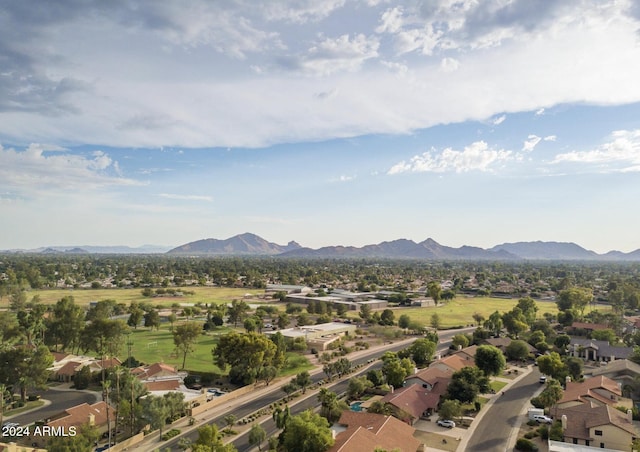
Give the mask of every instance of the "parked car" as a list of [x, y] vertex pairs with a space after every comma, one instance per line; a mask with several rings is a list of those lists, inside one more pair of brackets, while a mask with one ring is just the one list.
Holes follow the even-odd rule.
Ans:
[[552, 424], [553, 422], [553, 420], [549, 417], [545, 415], [535, 415], [534, 418], [535, 421], [539, 423]]
[[547, 377], [543, 375], [539, 378], [539, 382], [542, 384], [546, 383], [547, 379]]
[[440, 419], [437, 421], [437, 425], [448, 428], [454, 428], [455, 426], [455, 422], [451, 420], [446, 420]]

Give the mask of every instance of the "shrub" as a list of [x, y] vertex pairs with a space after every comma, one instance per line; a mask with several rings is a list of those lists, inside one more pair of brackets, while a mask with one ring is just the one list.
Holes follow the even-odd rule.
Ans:
[[549, 430], [548, 426], [544, 425], [541, 425], [537, 430], [542, 440], [547, 441], [549, 437]]
[[182, 432], [178, 429], [172, 429], [162, 435], [161, 439], [164, 441], [168, 440], [180, 434]]
[[528, 439], [524, 438], [519, 438], [516, 443], [515, 449], [519, 451], [526, 452], [534, 452], [538, 451], [538, 446]]

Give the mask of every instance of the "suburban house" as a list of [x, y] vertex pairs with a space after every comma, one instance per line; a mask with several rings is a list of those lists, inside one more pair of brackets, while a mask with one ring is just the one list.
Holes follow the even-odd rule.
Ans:
[[587, 379], [582, 382], [577, 382], [567, 381], [565, 390], [562, 397], [551, 410], [552, 415], [556, 418], [560, 417], [559, 411], [568, 408], [585, 404], [591, 406], [609, 406], [616, 407], [620, 406], [632, 408], [632, 401], [623, 397], [620, 386], [614, 381], [604, 376], [599, 376]]
[[[70, 432], [70, 427], [75, 427], [76, 431], [80, 432], [80, 427], [86, 424], [96, 427], [100, 433], [107, 432], [109, 423], [115, 427], [115, 411], [113, 407], [109, 407], [105, 401], [100, 401], [91, 405], [84, 403], [67, 409], [61, 413], [49, 419], [46, 425], [59, 431]], [[49, 435], [45, 435], [41, 437], [33, 436], [34, 441], [40, 444], [45, 444]]]
[[413, 385], [420, 385], [421, 387], [430, 391], [434, 391], [438, 385], [446, 387], [449, 383], [454, 372], [451, 368], [442, 369], [438, 367], [427, 367], [429, 368], [422, 369], [415, 373], [405, 378], [404, 383], [405, 387]]
[[635, 378], [640, 376], [640, 365], [632, 361], [627, 359], [623, 360], [617, 360], [607, 363], [606, 366], [601, 367], [591, 370], [589, 373], [592, 377], [603, 376], [607, 377], [616, 382], [621, 387], [624, 395], [626, 389], [629, 384], [634, 382]]
[[463, 358], [467, 361], [471, 361], [475, 363], [475, 355], [478, 347], [477, 345], [473, 345], [457, 350], [452, 354], [457, 355]]
[[140, 366], [131, 370], [131, 373], [142, 380], [150, 380], [162, 378], [182, 378], [186, 376], [186, 372], [180, 374], [174, 367], [164, 363], [155, 363], [147, 366]]
[[57, 381], [66, 382], [71, 382], [76, 372], [88, 365], [92, 373], [97, 372], [122, 365], [122, 362], [117, 358], [99, 359], [92, 357], [69, 354], [57, 352], [53, 352], [54, 360], [52, 366], [47, 370], [51, 371], [51, 378]]
[[436, 368], [446, 372], [449, 371], [453, 373], [458, 371], [466, 367], [470, 367], [475, 366], [475, 359], [470, 358], [468, 355], [457, 354], [453, 354], [441, 359], [435, 361], [430, 364], [428, 368]]
[[626, 414], [609, 405], [593, 406], [589, 403], [585, 403], [558, 410], [557, 414], [562, 423], [564, 442], [579, 445], [618, 450], [629, 450], [633, 440], [640, 437], [640, 433], [632, 423], [631, 409]]
[[588, 335], [594, 331], [597, 331], [609, 329], [608, 325], [602, 324], [591, 323], [581, 322], [573, 322], [571, 326], [567, 328], [567, 333], [574, 335]]
[[415, 429], [391, 416], [346, 410], [342, 414], [335, 428], [335, 443], [327, 452], [370, 452], [378, 448], [390, 451], [395, 450], [402, 452], [415, 452], [423, 449], [420, 441], [413, 437]]
[[627, 359], [633, 354], [633, 347], [615, 346], [611, 345], [608, 341], [575, 338], [574, 336], [569, 345], [569, 355], [591, 361], [595, 361], [606, 362], [613, 361], [617, 359]]
[[439, 404], [441, 396], [446, 390], [446, 384], [436, 384], [431, 391], [417, 384], [412, 385], [399, 388], [385, 395], [381, 400], [391, 411], [393, 416], [411, 425], [420, 419], [428, 417], [436, 411]]

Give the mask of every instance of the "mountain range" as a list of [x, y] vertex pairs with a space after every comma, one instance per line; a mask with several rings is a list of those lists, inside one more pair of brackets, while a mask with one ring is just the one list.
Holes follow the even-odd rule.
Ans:
[[246, 233], [224, 240], [212, 239], [200, 240], [186, 244], [170, 250], [167, 254], [180, 255], [268, 255], [295, 258], [376, 258], [399, 259], [452, 260], [531, 260], [640, 261], [640, 249], [629, 253], [611, 251], [605, 254], [598, 254], [571, 242], [528, 242], [506, 243], [487, 249], [469, 246], [455, 248], [442, 245], [430, 238], [418, 243], [407, 239], [400, 239], [361, 247], [345, 246], [329, 246], [316, 249], [303, 247], [293, 240], [286, 245], [279, 245], [268, 241], [254, 234]]
[[244, 233], [223, 240], [211, 238], [194, 241], [174, 248], [150, 245], [134, 248], [123, 246], [55, 246], [30, 250], [11, 250], [3, 252], [22, 253], [65, 254], [164, 254], [181, 256], [274, 256], [286, 258], [326, 258], [330, 259], [349, 258], [418, 259], [425, 260], [485, 260], [489, 261], [504, 260], [514, 261], [521, 260], [596, 261], [640, 261], [640, 249], [627, 253], [613, 251], [603, 254], [596, 253], [571, 242], [521, 242], [500, 244], [488, 249], [478, 247], [464, 246], [457, 248], [442, 245], [430, 238], [418, 243], [407, 239], [401, 239], [358, 247], [348, 246], [329, 246], [316, 249], [303, 247], [294, 240], [283, 246], [266, 240], [252, 233]]

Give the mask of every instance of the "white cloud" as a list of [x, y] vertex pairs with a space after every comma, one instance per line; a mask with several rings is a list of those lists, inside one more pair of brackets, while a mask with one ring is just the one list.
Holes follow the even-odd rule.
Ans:
[[522, 151], [526, 152], [530, 152], [533, 151], [536, 146], [542, 139], [541, 137], [534, 135], [529, 135], [527, 140], [523, 143]]
[[383, 13], [380, 19], [381, 24], [374, 30], [378, 33], [395, 33], [400, 30], [403, 24], [402, 15], [403, 15], [401, 7], [395, 7], [387, 10]]
[[535, 113], [536, 116], [540, 116], [544, 114], [545, 114], [545, 108], [542, 108], [538, 109]]
[[105, 153], [101, 151], [94, 151], [91, 157], [69, 153], [59, 148], [53, 148], [54, 153], [50, 154], [51, 148], [37, 144], [33, 144], [21, 151], [0, 146], [0, 189], [6, 189], [20, 193], [27, 194], [61, 191], [94, 190], [106, 187], [140, 185], [140, 182], [120, 176], [117, 164]]
[[495, 125], [499, 125], [505, 121], [506, 119], [506, 115], [502, 115], [498, 117], [497, 117], [492, 120], [492, 123]]
[[551, 135], [544, 137], [543, 141], [548, 141], [555, 142], [557, 138], [557, 136], [555, 135]]
[[[273, 21], [282, 20], [299, 24], [318, 21], [327, 17], [337, 10], [344, 6], [346, 0], [325, 0], [321, 1], [313, 0], [298, 0], [294, 2], [284, 2], [280, 1], [274, 2], [265, 2], [262, 6], [264, 9], [266, 18]], [[259, 6], [252, 3], [245, 6], [246, 8]]]
[[315, 74], [326, 75], [342, 71], [353, 71], [359, 68], [365, 60], [378, 57], [378, 51], [379, 43], [377, 38], [373, 37], [367, 37], [361, 33], [352, 37], [346, 34], [334, 39], [330, 38], [326, 38], [309, 49], [301, 64], [305, 70]]
[[440, 67], [443, 72], [452, 72], [457, 70], [460, 66], [460, 61], [454, 58], [448, 57], [441, 59]]
[[212, 196], [200, 195], [188, 195], [174, 194], [162, 193], [157, 196], [167, 199], [177, 200], [194, 201], [199, 201], [212, 202], [213, 200]]
[[617, 164], [616, 168], [621, 171], [627, 172], [632, 171], [636, 171], [640, 163], [640, 129], [636, 130], [622, 130], [613, 132], [611, 136], [612, 140], [602, 145], [596, 149], [585, 151], [573, 151], [557, 155], [552, 162], [553, 164], [566, 163], [576, 163], [602, 165]]
[[[44, 4], [34, 12], [9, 1], [0, 26], [0, 54], [7, 55], [0, 77], [0, 142], [25, 143], [36, 141], [56, 143], [138, 147], [175, 146], [185, 147], [266, 146], [274, 143], [321, 140], [365, 134], [407, 133], [438, 124], [488, 118], [520, 111], [543, 113], [545, 108], [564, 103], [627, 104], [640, 101], [640, 49], [637, 32], [640, 22], [628, 12], [628, 3], [591, 0], [552, 2], [445, 0], [429, 2], [402, 1], [390, 3], [298, 0], [252, 4], [246, 0], [215, 2], [193, 0], [186, 6], [172, 1], [142, 1], [138, 3], [109, 2], [97, 9], [94, 2]], [[319, 107], [315, 93], [339, 89], [339, 94]]]
[[413, 157], [407, 162], [403, 161], [395, 165], [389, 170], [387, 174], [392, 175], [407, 172], [434, 172], [438, 173], [447, 172], [454, 172], [459, 173], [473, 171], [491, 171], [491, 166], [500, 163], [505, 162], [513, 158], [512, 152], [501, 149], [491, 149], [485, 141], [477, 141], [465, 147], [463, 151], [457, 151], [450, 148], [445, 148], [439, 155], [435, 149]]

